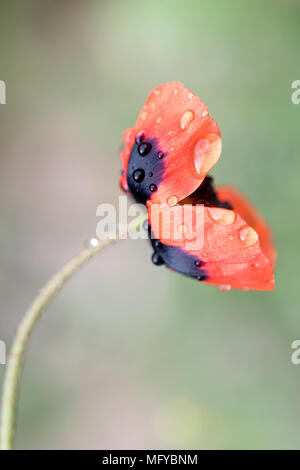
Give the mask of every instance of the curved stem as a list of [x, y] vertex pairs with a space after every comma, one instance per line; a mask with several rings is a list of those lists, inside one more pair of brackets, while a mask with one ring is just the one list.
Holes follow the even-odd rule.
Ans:
[[[54, 275], [42, 289], [26, 312], [18, 327], [11, 349], [4, 378], [1, 408], [1, 450], [9, 450], [13, 449], [16, 421], [18, 400], [22, 365], [29, 339], [34, 328], [46, 307], [64, 285], [73, 275], [82, 266], [90, 259], [103, 249], [116, 241], [116, 239], [106, 239], [104, 240], [98, 240], [97, 246], [91, 246], [81, 251], [76, 255], [60, 270]], [[141, 227], [145, 219], [145, 215], [141, 215], [128, 225], [130, 226], [123, 231], [129, 233], [134, 231]], [[118, 238], [122, 238], [120, 232]]]

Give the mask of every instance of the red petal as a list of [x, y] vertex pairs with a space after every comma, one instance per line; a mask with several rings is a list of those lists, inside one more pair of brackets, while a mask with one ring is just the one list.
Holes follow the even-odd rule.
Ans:
[[156, 192], [151, 195], [151, 203], [167, 203], [171, 205], [183, 199], [196, 190], [210, 170], [219, 159], [221, 152], [221, 136], [217, 123], [209, 115], [206, 105], [195, 95], [187, 89], [179, 82], [168, 82], [154, 89], [146, 101], [140, 113], [134, 128], [126, 130], [123, 137], [125, 147], [121, 153], [124, 174], [121, 184], [126, 185], [126, 172], [131, 151], [136, 136], [143, 133], [147, 139], [155, 139], [164, 155], [164, 172], [163, 179]]
[[216, 188], [218, 198], [222, 201], [226, 201], [230, 202], [235, 211], [258, 233], [261, 249], [274, 265], [276, 260], [276, 252], [274, 247], [272, 233], [270, 228], [260, 214], [245, 196], [240, 191], [233, 187], [229, 186], [220, 186]]
[[[274, 289], [273, 267], [271, 262], [262, 250], [260, 246], [258, 233], [252, 228], [234, 211], [227, 209], [203, 206], [199, 209], [195, 206], [178, 206], [171, 208], [165, 206], [160, 208], [164, 225], [159, 221], [157, 214], [158, 206], [151, 206], [151, 212], [149, 212], [149, 220], [154, 238], [158, 239], [162, 244], [172, 248], [174, 252], [165, 262], [169, 268], [194, 277], [194, 259], [200, 260], [201, 272], [205, 271], [207, 278], [204, 282], [216, 285], [225, 290], [233, 288], [264, 290], [270, 290]], [[189, 258], [185, 257], [183, 269], [182, 260], [182, 253], [189, 255], [193, 266], [188, 264]], [[166, 228], [169, 224], [171, 234], [166, 234]], [[200, 218], [200, 228], [196, 225]], [[176, 265], [180, 258], [180, 268]], [[182, 234], [181, 240], [178, 236], [178, 232]], [[199, 211], [196, 219], [196, 210]], [[203, 238], [200, 234], [203, 229]], [[171, 218], [171, 223], [167, 221]]]

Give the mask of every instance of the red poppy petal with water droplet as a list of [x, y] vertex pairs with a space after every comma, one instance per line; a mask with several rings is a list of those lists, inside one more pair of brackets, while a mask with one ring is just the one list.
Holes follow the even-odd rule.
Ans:
[[273, 241], [272, 232], [270, 228], [261, 215], [244, 195], [237, 189], [230, 186], [220, 186], [216, 188], [218, 197], [222, 201], [228, 201], [234, 209], [247, 223], [250, 226], [258, 233], [261, 249], [274, 265], [276, 260], [276, 256], [277, 256]]
[[126, 178], [126, 172], [131, 151], [136, 135], [143, 133], [147, 139], [156, 139], [159, 147], [164, 155], [164, 170], [163, 179], [157, 190], [151, 197], [151, 203], [167, 203], [170, 197], [175, 201], [180, 201], [196, 190], [210, 170], [219, 159], [221, 152], [221, 135], [217, 123], [208, 113], [207, 106], [180, 82], [168, 82], [154, 89], [147, 99], [139, 115], [135, 126], [125, 132], [123, 138], [125, 146], [121, 154], [123, 169], [125, 173], [123, 177], [123, 182]]
[[[149, 220], [154, 238], [158, 239], [164, 245], [168, 247], [168, 255], [167, 266], [172, 269], [194, 277], [193, 265], [189, 263], [189, 259], [185, 257], [184, 266], [182, 264], [182, 252], [190, 256], [192, 260], [197, 259], [201, 264], [201, 273], [203, 269], [207, 277], [204, 282], [219, 286], [223, 290], [235, 288], [262, 290], [270, 290], [274, 289], [273, 265], [269, 259], [262, 250], [259, 241], [259, 235], [237, 212], [226, 209], [213, 207], [184, 205], [171, 208], [166, 205], [160, 208], [152, 205], [149, 214]], [[170, 249], [174, 250], [173, 256], [170, 256]]]

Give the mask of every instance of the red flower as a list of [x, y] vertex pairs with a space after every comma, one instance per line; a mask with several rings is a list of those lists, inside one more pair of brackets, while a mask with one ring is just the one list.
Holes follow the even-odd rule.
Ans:
[[[208, 283], [217, 285], [223, 290], [234, 288], [269, 290], [274, 289], [273, 266], [276, 258], [270, 230], [262, 218], [244, 197], [237, 190], [227, 187], [221, 187], [215, 190], [211, 178], [206, 175], [219, 159], [221, 152], [221, 135], [217, 124], [209, 115], [206, 105], [180, 82], [169, 82], [154, 89], [146, 101], [133, 128], [124, 132], [125, 147], [121, 152], [122, 166], [121, 187], [138, 201], [148, 206], [149, 231], [154, 251], [152, 259], [155, 264], [165, 264], [169, 268]], [[200, 219], [197, 205], [204, 205]]]

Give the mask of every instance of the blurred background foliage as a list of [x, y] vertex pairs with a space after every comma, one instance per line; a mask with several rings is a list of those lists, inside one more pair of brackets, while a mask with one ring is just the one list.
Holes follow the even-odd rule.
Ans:
[[[0, 256], [1, 300], [0, 337], [9, 344], [24, 310], [47, 279], [95, 233], [97, 205], [102, 202], [117, 203], [120, 192], [118, 185], [120, 163], [118, 155], [123, 130], [133, 124], [140, 108], [152, 88], [165, 81], [179, 80], [202, 98], [221, 127], [224, 153], [213, 173], [218, 183], [235, 183], [250, 197], [273, 227], [279, 255], [276, 273], [277, 289], [271, 293], [235, 291], [224, 293], [150, 264], [151, 247], [144, 241], [123, 241], [102, 253], [63, 290], [46, 314], [31, 341], [24, 372], [16, 447], [21, 448], [300, 448], [300, 369], [290, 363], [291, 341], [300, 338], [299, 283], [299, 144], [300, 106], [291, 104], [291, 82], [300, 78], [300, 4], [298, 0], [153, 1], [3, 0], [0, 6], [0, 78], [7, 84], [7, 105], [0, 105]], [[1, 381], [4, 367], [0, 366]]]

